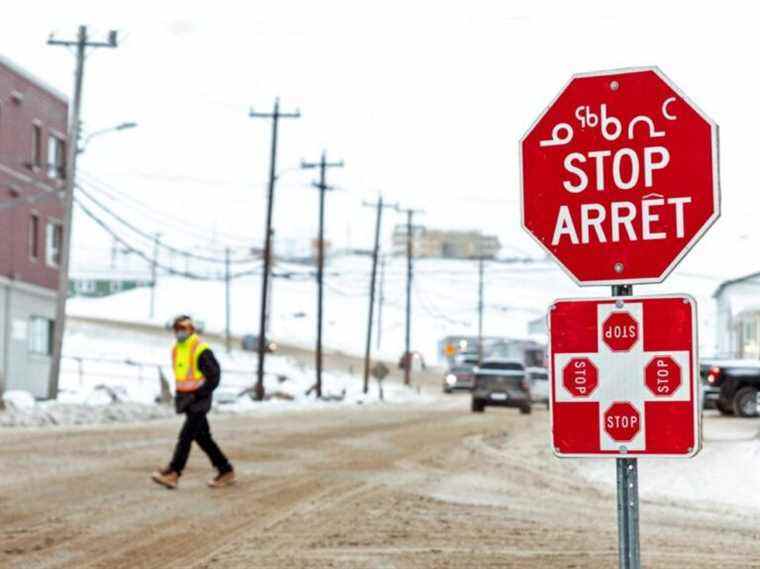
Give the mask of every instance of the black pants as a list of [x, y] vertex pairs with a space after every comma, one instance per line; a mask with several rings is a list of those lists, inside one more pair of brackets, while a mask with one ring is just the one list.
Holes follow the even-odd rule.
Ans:
[[210, 427], [205, 412], [199, 413], [187, 412], [185, 422], [180, 432], [173, 458], [169, 467], [180, 475], [183, 471], [187, 462], [193, 441], [197, 442], [201, 449], [206, 453], [214, 467], [222, 474], [232, 470], [230, 463], [213, 439], [210, 431]]

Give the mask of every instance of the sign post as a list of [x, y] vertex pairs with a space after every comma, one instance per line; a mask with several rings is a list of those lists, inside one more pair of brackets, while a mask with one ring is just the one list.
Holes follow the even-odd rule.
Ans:
[[[638, 464], [636, 458], [617, 458], [616, 463], [618, 532], [619, 565], [620, 569], [640, 569], [639, 510], [638, 481]], [[618, 285], [612, 285], [612, 297], [632, 296], [632, 286]], [[607, 331], [603, 330], [603, 337], [607, 337]], [[614, 332], [609, 336], [615, 336]]]
[[553, 450], [558, 457], [606, 457], [616, 458], [620, 569], [640, 569], [638, 475], [637, 456], [693, 456], [700, 450], [701, 438], [697, 375], [696, 304], [689, 296], [632, 298], [632, 284], [662, 282], [719, 216], [718, 127], [683, 94], [658, 68], [646, 67], [575, 75], [520, 141], [522, 225], [578, 285], [612, 285], [612, 299], [556, 301], [549, 314], [552, 436]]
[[617, 496], [620, 567], [626, 569], [640, 568], [638, 480], [637, 456], [691, 457], [701, 448], [697, 348], [696, 301], [685, 295], [633, 297], [631, 285], [614, 285], [611, 298], [554, 301], [549, 319], [551, 341], [550, 351], [552, 431], [552, 445], [556, 455], [562, 457], [611, 457], [617, 460]]

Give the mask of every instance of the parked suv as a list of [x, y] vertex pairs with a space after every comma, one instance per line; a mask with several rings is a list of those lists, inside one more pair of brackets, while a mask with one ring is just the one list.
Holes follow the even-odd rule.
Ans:
[[530, 383], [524, 364], [517, 360], [493, 358], [485, 361], [479, 366], [475, 368], [475, 375], [472, 396], [472, 412], [483, 412], [486, 406], [518, 407], [523, 414], [531, 413], [531, 396]]
[[539, 403], [545, 405], [546, 409], [549, 410], [549, 376], [547, 368], [535, 367], [529, 367], [526, 370], [530, 384], [532, 401], [534, 403]]
[[758, 393], [760, 389], [760, 361], [752, 360], [703, 360], [699, 363], [703, 389], [703, 408], [715, 408], [722, 414], [743, 417], [758, 417]]

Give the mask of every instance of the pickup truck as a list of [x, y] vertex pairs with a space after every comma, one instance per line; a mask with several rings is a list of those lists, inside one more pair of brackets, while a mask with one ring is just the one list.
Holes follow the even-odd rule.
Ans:
[[758, 394], [760, 390], [760, 361], [750, 360], [711, 359], [700, 361], [700, 374], [702, 382], [703, 407], [707, 409], [714, 408], [724, 415], [735, 415], [741, 417], [758, 417]]

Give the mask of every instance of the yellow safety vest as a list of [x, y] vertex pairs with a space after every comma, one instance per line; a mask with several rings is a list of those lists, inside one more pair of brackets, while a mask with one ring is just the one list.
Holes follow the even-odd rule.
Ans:
[[205, 382], [205, 378], [202, 373], [198, 368], [198, 360], [200, 355], [209, 348], [208, 344], [202, 341], [197, 334], [192, 334], [188, 339], [183, 342], [176, 342], [172, 352], [173, 366], [175, 378], [176, 392], [193, 392], [200, 388]]

